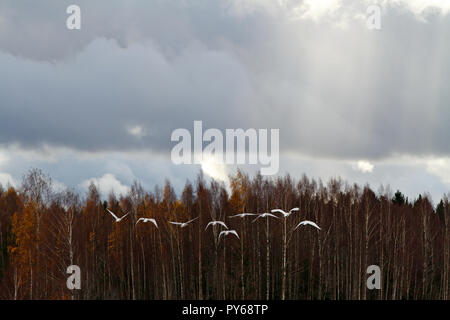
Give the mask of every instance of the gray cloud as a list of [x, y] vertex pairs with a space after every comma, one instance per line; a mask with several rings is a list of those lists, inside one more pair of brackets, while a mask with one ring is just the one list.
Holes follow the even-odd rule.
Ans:
[[[5, 0], [0, 3], [0, 146], [20, 145], [22, 150], [63, 147], [80, 152], [128, 152], [138, 150], [154, 155], [168, 155], [171, 148], [170, 135], [175, 128], [192, 128], [194, 120], [203, 120], [204, 128], [280, 128], [281, 150], [284, 154], [297, 154], [335, 161], [339, 159], [365, 159], [377, 161], [400, 155], [449, 157], [450, 92], [446, 89], [450, 79], [450, 55], [448, 6], [443, 5], [441, 14], [422, 11], [422, 0], [408, 3], [402, 0], [384, 7], [381, 31], [368, 31], [362, 18], [368, 2], [336, 1], [339, 9], [309, 12], [311, 1], [285, 1], [285, 8], [274, 1], [177, 1], [173, 0], [135, 1], [76, 1], [82, 10], [82, 31], [70, 31], [65, 28], [66, 7], [74, 1], [21, 1]], [[181, 177], [193, 177], [197, 168], [189, 169], [171, 166], [150, 158], [154, 165], [115, 156], [117, 161], [111, 164], [107, 157], [97, 161], [71, 161], [61, 156], [56, 163], [37, 163], [52, 170], [59, 178], [70, 184], [80, 184], [80, 171], [84, 180], [112, 173], [124, 184], [137, 176], [149, 185], [165, 175], [183, 183]], [[445, 188], [430, 177], [421, 166], [413, 175], [433, 184], [433, 193]], [[396, 164], [374, 172], [373, 182], [388, 179], [390, 170], [403, 170]], [[8, 169], [17, 178], [17, 173], [32, 162], [21, 161]], [[77, 168], [72, 177], [62, 178], [63, 169], [70, 165]], [[327, 164], [316, 170], [309, 162], [301, 162], [314, 173], [331, 166]], [[282, 162], [282, 170], [295, 169], [295, 165], [286, 160]], [[335, 166], [337, 172], [352, 172], [350, 167]], [[367, 176], [351, 173], [348, 178], [363, 179]], [[137, 134], [130, 134], [130, 128], [141, 127]], [[125, 163], [131, 170], [116, 170]]]
[[[45, 143], [90, 150], [113, 150], [125, 148], [146, 148], [157, 151], [167, 151], [171, 146], [169, 139], [171, 130], [180, 127], [191, 128], [193, 120], [202, 119], [207, 127], [230, 128], [242, 127], [281, 128], [281, 149], [329, 157], [384, 157], [394, 153], [425, 154], [449, 154], [450, 147], [445, 139], [449, 136], [450, 98], [446, 85], [450, 79], [450, 46], [444, 40], [450, 29], [450, 18], [431, 17], [429, 23], [420, 22], [412, 15], [405, 15], [402, 11], [388, 10], [383, 17], [383, 31], [369, 32], [360, 21], [349, 21], [347, 28], [337, 28], [329, 24], [305, 20], [290, 21], [260, 9], [243, 15], [235, 14], [230, 3], [161, 1], [124, 3], [118, 0], [105, 3], [81, 1], [83, 23], [81, 31], [68, 31], [65, 27], [65, 9], [69, 2], [45, 2], [35, 5], [6, 1], [1, 4], [0, 62], [5, 76], [0, 79], [0, 101], [2, 112], [0, 123], [0, 141], [5, 144], [17, 141], [27, 147]], [[127, 133], [127, 128], [139, 124], [150, 134], [139, 140]]]

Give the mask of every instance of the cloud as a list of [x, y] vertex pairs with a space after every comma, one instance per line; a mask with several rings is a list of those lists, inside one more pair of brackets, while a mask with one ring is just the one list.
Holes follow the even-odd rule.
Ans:
[[18, 187], [17, 181], [13, 178], [11, 174], [2, 172], [0, 172], [0, 184], [4, 187], [8, 185], [8, 184], [16, 187], [17, 185]]
[[356, 21], [364, 25], [367, 18], [366, 10], [369, 6], [378, 5], [382, 8], [384, 14], [391, 14], [397, 12], [410, 12], [420, 21], [424, 22], [428, 16], [435, 14], [446, 16], [450, 11], [450, 5], [448, 0], [364, 0], [360, 1], [350, 0], [280, 0], [276, 1], [270, 0], [248, 0], [244, 1], [236, 0], [231, 0], [232, 13], [242, 16], [249, 16], [264, 12], [270, 16], [287, 21], [298, 20], [308, 20], [317, 23], [325, 23], [330, 26], [337, 27], [348, 27], [350, 23]]
[[374, 165], [372, 164], [368, 161], [361, 160], [357, 162], [355, 166], [355, 169], [362, 172], [363, 173], [370, 173], [373, 171]]
[[[0, 172], [6, 173], [10, 176], [1, 180], [4, 187], [11, 178], [20, 177], [31, 167], [38, 167], [51, 176], [54, 181], [60, 181], [66, 186], [74, 188], [80, 192], [84, 192], [88, 186], [87, 182], [95, 178], [94, 183], [98, 183], [105, 173], [109, 173], [124, 186], [129, 186], [136, 180], [141, 183], [146, 190], [153, 191], [156, 184], [162, 186], [167, 177], [170, 181], [179, 195], [183, 189], [186, 180], [194, 181], [202, 165], [187, 165], [177, 166], [170, 163], [170, 159], [166, 159], [157, 154], [141, 151], [134, 151], [90, 153], [74, 149], [46, 147], [46, 157], [40, 156], [42, 151], [25, 151], [13, 147], [4, 149], [0, 148], [0, 154], [8, 154], [10, 161], [0, 168]], [[288, 173], [294, 178], [298, 178], [305, 174], [311, 178], [321, 178], [325, 183], [330, 178], [341, 177], [351, 184], [356, 183], [363, 185], [369, 183], [376, 190], [381, 184], [385, 185], [390, 184], [393, 190], [399, 189], [411, 198], [417, 197], [418, 194], [427, 191], [437, 200], [449, 190], [449, 184], [444, 182], [445, 164], [438, 167], [439, 162], [430, 169], [430, 164], [434, 158], [427, 158], [398, 155], [387, 159], [377, 160], [375, 169], [371, 175], [356, 169], [356, 162], [348, 159], [338, 159], [294, 153], [280, 155], [280, 175]], [[206, 176], [212, 177], [219, 181], [225, 181], [227, 174], [235, 172], [236, 166], [225, 166], [204, 162], [203, 167]], [[252, 175], [258, 170], [258, 165], [239, 166], [245, 171]], [[103, 196], [107, 196], [111, 187], [106, 186], [101, 191]], [[124, 192], [125, 189], [114, 187], [115, 193]], [[14, 179], [13, 186], [20, 186], [20, 178], [17, 183]]]
[[138, 125], [134, 125], [136, 126], [129, 127], [127, 130], [128, 133], [133, 136], [139, 139], [140, 139], [146, 136], [147, 134], [145, 130], [142, 126]]
[[[0, 80], [0, 102], [2, 106], [2, 116], [0, 120], [0, 143], [16, 143], [30, 147], [46, 144], [72, 147], [85, 150], [137, 149], [166, 150], [170, 147], [170, 132], [177, 127], [192, 126], [193, 121], [199, 118], [233, 122], [237, 114], [246, 112], [240, 109], [251, 89], [241, 64], [229, 54], [209, 49], [198, 43], [192, 43], [171, 60], [153, 46], [133, 45], [125, 51], [112, 41], [99, 40], [92, 43], [72, 62], [55, 66], [38, 62], [28, 62], [0, 53], [0, 61], [5, 61], [7, 72], [11, 72], [11, 78]], [[133, 125], [128, 133], [116, 128], [122, 128], [124, 123], [140, 123], [138, 127]], [[40, 109], [31, 119], [24, 110], [33, 110]], [[213, 81], [209, 78], [212, 69], [217, 76]], [[145, 128], [151, 128], [152, 136], [145, 135]], [[211, 114], [211, 107], [219, 109]], [[54, 118], [57, 113], [65, 116]], [[22, 90], [28, 94], [23, 97]], [[136, 134], [142, 138], [136, 140]]]
[[[259, 0], [191, 1], [109, 1], [106, 6], [103, 2], [79, 0], [83, 19], [81, 32], [72, 32], [65, 29], [66, 7], [72, 2], [43, 0], [36, 4], [5, 0], [0, 2], [0, 64], [6, 77], [0, 78], [0, 150], [7, 150], [7, 161], [0, 160], [1, 172], [18, 178], [31, 166], [41, 167], [66, 185], [75, 185], [108, 172], [125, 186], [137, 178], [150, 187], [167, 177], [181, 185], [198, 171], [199, 166], [177, 167], [170, 164], [171, 132], [178, 127], [192, 130], [193, 120], [202, 120], [205, 128], [231, 129], [238, 128], [280, 128], [280, 158], [292, 155], [324, 160], [325, 165], [309, 166], [316, 175], [344, 174], [351, 179], [390, 182], [392, 175], [402, 171], [403, 187], [414, 188], [412, 182], [424, 178], [436, 191], [446, 188], [437, 177], [439, 163], [409, 165], [401, 162], [379, 166], [390, 159], [408, 156], [418, 159], [438, 159], [450, 157], [450, 126], [450, 93], [446, 86], [450, 81], [450, 45], [448, 41], [450, 22], [448, 1], [403, 0], [385, 1], [315, 0]], [[368, 4], [382, 4], [382, 30], [374, 33], [366, 29], [364, 20]], [[361, 159], [377, 165], [376, 173], [369, 175], [352, 166]], [[224, 178], [227, 170], [205, 163], [204, 167], [214, 176]], [[292, 165], [281, 168], [284, 173], [297, 167]], [[414, 170], [414, 178], [408, 177], [407, 170]]]
[[1, 152], [0, 153], [0, 166], [7, 164], [9, 160], [8, 156], [5, 153]]
[[204, 156], [202, 161], [201, 164], [201, 168], [205, 174], [219, 181], [228, 182], [228, 175], [227, 168], [226, 164], [222, 163], [218, 161], [213, 157], [210, 157]]
[[405, 7], [418, 16], [425, 16], [431, 13], [439, 13], [442, 15], [447, 15], [450, 11], [450, 1], [446, 0], [394, 0], [389, 2], [392, 5], [400, 5]]
[[301, 18], [306, 19], [311, 19], [317, 21], [324, 16], [332, 14], [338, 10], [342, 5], [342, 0], [304, 0], [300, 6], [296, 8]]
[[450, 186], [450, 158], [440, 158], [436, 159], [430, 159], [426, 161], [426, 167], [428, 172], [438, 177], [444, 183], [448, 186]]
[[88, 188], [92, 182], [99, 188], [100, 192], [106, 195], [111, 192], [113, 192], [116, 194], [126, 195], [130, 190], [129, 186], [123, 184], [112, 174], [108, 173], [99, 178], [91, 178], [82, 182], [81, 185], [84, 189], [88, 189]]
[[[160, 2], [151, 10], [135, 1], [122, 16], [111, 8], [121, 7], [118, 1], [104, 7], [83, 1], [80, 6], [91, 27], [81, 33], [88, 39], [81, 44], [73, 34], [61, 27], [61, 37], [40, 39], [47, 33], [39, 33], [28, 40], [32, 45], [15, 47], [11, 33], [0, 31], [0, 62], [9, 77], [0, 80], [0, 103], [2, 107], [0, 122], [0, 144], [16, 143], [30, 149], [45, 145], [65, 147], [86, 151], [145, 150], [166, 153], [171, 149], [170, 134], [176, 128], [191, 128], [194, 120], [202, 120], [208, 128], [281, 128], [280, 151], [349, 159], [371, 159], [388, 157], [394, 153], [430, 155], [450, 155], [450, 146], [444, 137], [449, 136], [450, 94], [445, 86], [450, 72], [450, 45], [443, 40], [450, 29], [450, 19], [431, 19], [427, 26], [411, 16], [400, 14], [398, 7], [392, 6], [383, 15], [383, 31], [378, 33], [369, 33], [364, 24], [349, 21], [351, 28], [334, 30], [328, 23], [313, 23], [307, 18], [287, 22], [276, 15], [264, 13], [269, 10], [282, 15], [295, 13], [296, 8], [312, 17], [334, 17], [350, 8], [350, 12], [365, 12], [365, 4], [358, 5], [345, 1], [312, 1], [257, 4], [248, 0], [243, 5], [260, 7], [243, 16], [230, 13], [223, 5], [210, 3], [197, 6]], [[59, 9], [37, 10], [30, 17], [15, 1], [2, 3], [2, 18], [10, 21], [14, 13], [24, 25], [17, 25], [16, 34], [29, 34], [46, 21], [52, 25], [63, 19], [55, 20]], [[161, 20], [149, 20], [143, 12], [154, 17], [159, 16], [177, 32], [157, 33]], [[45, 45], [50, 63], [42, 61], [45, 55], [28, 59]], [[70, 49], [70, 55], [58, 56], [62, 47]], [[119, 20], [125, 22], [119, 31], [112, 22]], [[73, 40], [73, 46], [64, 46], [66, 37]], [[213, 18], [205, 20], [200, 7]], [[235, 28], [245, 22], [246, 30]]]
[[[17, 186], [17, 182], [10, 173], [0, 171], [0, 184], [3, 186], [7, 186], [8, 184], [13, 186]], [[5, 167], [7, 166], [7, 165], [10, 161], [10, 156], [7, 155], [7, 152], [0, 150], [0, 170]]]

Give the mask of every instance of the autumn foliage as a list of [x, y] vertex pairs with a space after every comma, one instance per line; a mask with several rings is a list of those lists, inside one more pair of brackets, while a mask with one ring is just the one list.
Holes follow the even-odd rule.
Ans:
[[[304, 177], [297, 182], [289, 176], [267, 179], [259, 175], [251, 178], [241, 171], [230, 177], [230, 189], [215, 181], [206, 181], [200, 173], [194, 183], [187, 182], [183, 192], [177, 196], [168, 180], [162, 188], [157, 187], [151, 192], [145, 191], [139, 183], [134, 183], [129, 193], [118, 198], [112, 193], [104, 200], [94, 184], [85, 195], [78, 195], [74, 191], [54, 192], [50, 177], [33, 168], [24, 178], [21, 188], [0, 188], [0, 299], [293, 299], [449, 299], [449, 199], [445, 196], [435, 207], [425, 194], [410, 201], [399, 192], [392, 194], [388, 187], [374, 192], [367, 186], [349, 185], [337, 178], [325, 184]], [[254, 221], [253, 217], [228, 218], [241, 212], [264, 213], [276, 208], [287, 210], [294, 207], [301, 209], [287, 218], [264, 218]], [[74, 264], [81, 268], [81, 290], [69, 291], [66, 286], [66, 267]], [[366, 270], [369, 265], [380, 265], [382, 274], [381, 290], [368, 290], [366, 286], [367, 275]], [[241, 237], [218, 238], [221, 227], [205, 228], [210, 220], [222, 220]], [[322, 230], [306, 226], [292, 231], [299, 222], [306, 219], [316, 222]], [[167, 221], [186, 221], [200, 217], [184, 229]], [[158, 229], [151, 223], [136, 223], [140, 217], [156, 218]], [[120, 222], [115, 223], [107, 208], [119, 215], [130, 214]]]

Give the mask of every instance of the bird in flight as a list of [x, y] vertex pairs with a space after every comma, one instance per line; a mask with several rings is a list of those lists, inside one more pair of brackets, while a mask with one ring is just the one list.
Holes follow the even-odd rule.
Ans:
[[217, 225], [221, 225], [227, 229], [228, 229], [228, 228], [224, 222], [220, 221], [210, 221], [207, 225], [205, 229], [206, 230], [210, 225], [214, 226]]
[[219, 242], [222, 236], [226, 236], [230, 234], [234, 235], [239, 239], [240, 239], [236, 231], [234, 230], [224, 230], [226, 231], [221, 231], [219, 235]]
[[252, 221], [252, 223], [259, 219], [260, 218], [266, 218], [270, 217], [279, 219], [280, 218], [270, 213], [262, 213], [264, 214], [259, 214], [257, 218]]
[[286, 218], [290, 215], [295, 211], [299, 211], [299, 208], [293, 208], [288, 212], [283, 211], [285, 210], [278, 209], [274, 209], [270, 211], [273, 213], [277, 212], [280, 213]]
[[129, 213], [128, 213], [124, 215], [120, 218], [119, 218], [112, 212], [108, 209], [106, 210], [112, 215], [115, 220], [116, 223], [120, 222], [120, 221], [126, 217]]
[[136, 225], [140, 222], [142, 221], [144, 223], [152, 222], [156, 227], [157, 229], [158, 227], [156, 220], [152, 218], [139, 218], [136, 223]]
[[170, 224], [177, 225], [181, 227], [179, 228], [184, 228], [186, 227], [192, 222], [197, 219], [199, 218], [197, 217], [195, 218], [190, 220], [186, 222], [173, 222], [169, 221]]
[[235, 217], [243, 218], [247, 216], [254, 216], [258, 214], [250, 213], [240, 213], [242, 214], [238, 214], [231, 216], [227, 217], [230, 218], [237, 218]]
[[321, 230], [321, 228], [315, 223], [311, 221], [306, 220], [301, 222], [293, 229], [295, 230], [299, 227], [303, 225], [310, 225], [318, 229], [319, 230]]

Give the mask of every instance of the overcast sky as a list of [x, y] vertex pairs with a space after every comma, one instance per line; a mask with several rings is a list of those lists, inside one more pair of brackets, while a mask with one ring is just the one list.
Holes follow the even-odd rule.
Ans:
[[[430, 0], [353, 1], [345, 0], [240, 0], [64, 1], [31, 1], [1, 0], [0, 6], [0, 183], [20, 184], [22, 175], [31, 167], [40, 167], [54, 178], [58, 187], [69, 186], [84, 190], [91, 179], [99, 184], [103, 192], [125, 192], [135, 178], [149, 189], [169, 178], [179, 191], [187, 179], [194, 180], [200, 165], [173, 165], [170, 160], [171, 132], [177, 128], [193, 129], [193, 120], [202, 120], [204, 128], [280, 128], [280, 173], [299, 177], [303, 174], [322, 179], [339, 176], [353, 183], [369, 183], [375, 190], [382, 184], [401, 189], [411, 197], [428, 191], [435, 201], [450, 190], [450, 41], [450, 0]], [[382, 30], [368, 30], [366, 8], [377, 3], [382, 7]], [[66, 9], [72, 3], [81, 7], [81, 30], [68, 30]], [[203, 166], [209, 175], [221, 179], [236, 168]], [[245, 166], [251, 173], [259, 168]]]

